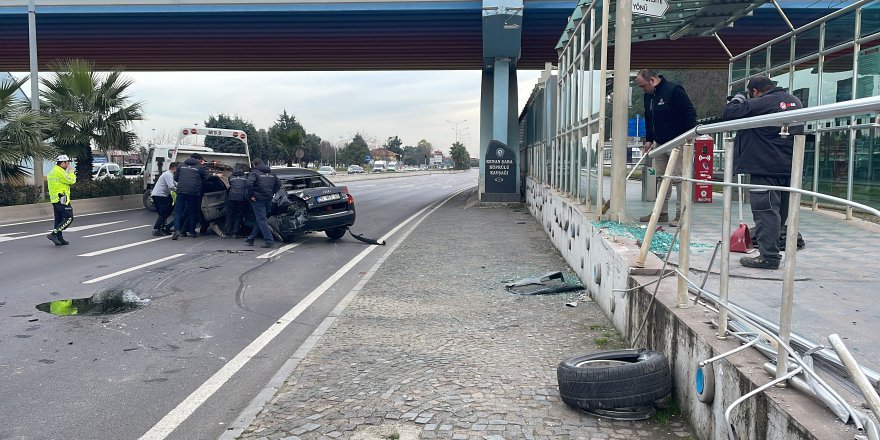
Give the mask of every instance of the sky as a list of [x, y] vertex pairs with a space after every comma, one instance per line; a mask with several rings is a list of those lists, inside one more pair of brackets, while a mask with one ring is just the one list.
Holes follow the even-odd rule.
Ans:
[[[380, 147], [390, 136], [399, 136], [404, 145], [416, 145], [422, 138], [447, 154], [456, 137], [456, 126], [459, 139], [465, 144], [472, 157], [479, 157], [479, 116], [481, 71], [406, 71], [309, 72], [125, 72], [125, 76], [133, 80], [130, 96], [144, 104], [145, 120], [134, 125], [135, 131], [145, 144], [156, 138], [172, 139], [178, 128], [196, 123], [201, 127], [210, 115], [227, 114], [252, 122], [257, 129], [269, 129], [284, 110], [297, 118], [307, 132], [316, 134], [335, 145], [360, 133]], [[538, 80], [540, 71], [518, 72], [519, 97], [518, 114]], [[12, 73], [20, 79], [28, 73]], [[30, 92], [29, 82], [22, 89]]]

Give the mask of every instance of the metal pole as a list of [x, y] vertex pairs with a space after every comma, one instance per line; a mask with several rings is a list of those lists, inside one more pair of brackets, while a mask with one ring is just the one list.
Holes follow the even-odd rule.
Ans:
[[[659, 216], [666, 193], [669, 191], [670, 183], [670, 178], [663, 178], [657, 195], [649, 223], [648, 224], [638, 259], [635, 264], [636, 267], [644, 267], [645, 262], [650, 246], [651, 241], [659, 219]], [[675, 164], [678, 160], [680, 152], [680, 148], [675, 148], [670, 153], [669, 161], [664, 172], [664, 176], [673, 176]]]
[[[780, 312], [780, 321], [779, 337], [785, 344], [779, 346], [777, 356], [777, 379], [786, 375], [788, 354], [787, 347], [790, 342], [794, 281], [796, 265], [797, 240], [796, 240], [799, 223], [800, 193], [792, 192], [789, 197], [789, 207], [787, 237], [785, 248], [782, 301]], [[805, 145], [805, 135], [795, 135], [792, 161], [791, 184], [792, 188], [800, 189], [803, 171], [803, 160]]]
[[614, 66], [613, 88], [612, 131], [611, 188], [610, 207], [607, 218], [621, 222], [627, 221], [625, 205], [626, 199], [626, 174], [628, 97], [630, 93], [629, 82], [632, 23], [632, 0], [617, 0], [616, 5]]
[[[31, 98], [31, 108], [33, 112], [39, 114], [40, 110], [39, 95], [38, 60], [37, 51], [36, 28], [35, 5], [35, 0], [29, 0], [28, 5], [29, 54], [30, 70]], [[43, 158], [39, 156], [33, 156], [33, 172], [34, 184], [39, 187], [40, 200], [45, 198], [43, 166]]]
[[880, 397], [877, 392], [871, 385], [864, 373], [843, 342], [839, 335], [832, 333], [828, 338], [834, 349], [849, 373], [853, 381], [858, 387], [875, 417], [880, 419]]
[[[689, 237], [691, 210], [692, 182], [686, 181], [681, 182], [678, 202], [681, 206], [681, 210], [679, 248], [679, 270], [687, 277], [689, 273]], [[693, 162], [694, 148], [693, 139], [689, 139], [684, 146], [684, 151], [682, 155], [682, 177], [690, 179], [693, 173]], [[677, 308], [689, 308], [691, 305], [687, 299], [688, 289], [687, 281], [682, 277], [678, 277], [678, 285]]]
[[[722, 242], [720, 264], [720, 276], [719, 301], [723, 303], [725, 307], [721, 308], [719, 314], [717, 339], [727, 339], [728, 315], [728, 302], [730, 251], [732, 196], [733, 188], [726, 185], [723, 189]], [[724, 181], [728, 183], [732, 182], [733, 176], [733, 154], [734, 142], [732, 138], [726, 137], [723, 142], [725, 151], [724, 156]]]
[[[853, 190], [855, 154], [855, 130], [851, 128], [847, 130], [848, 136], [848, 163], [847, 190], [847, 200], [853, 201]], [[845, 220], [853, 220], [853, 207], [848, 205], [846, 208]], [[854, 121], [854, 118], [850, 118], [851, 122]]]
[[609, 11], [609, 0], [601, 0], [602, 6], [601, 52], [600, 57], [599, 102], [598, 126], [597, 130], [598, 134], [597, 163], [597, 184], [596, 215], [601, 217], [604, 203], [604, 192], [603, 188], [604, 172], [604, 157], [605, 125], [607, 84], [608, 48], [608, 32], [610, 12]]

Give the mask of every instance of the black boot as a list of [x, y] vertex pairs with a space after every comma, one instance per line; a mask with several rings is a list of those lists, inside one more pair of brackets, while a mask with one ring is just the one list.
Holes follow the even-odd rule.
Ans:
[[780, 260], [770, 260], [766, 259], [762, 256], [755, 257], [742, 257], [740, 260], [741, 265], [745, 267], [762, 269], [766, 269], [775, 270], [779, 268], [780, 264]]
[[47, 238], [55, 244], [55, 246], [62, 246], [63, 244], [59, 239], [55, 232], [53, 232], [49, 234], [48, 233]]
[[69, 242], [66, 241], [63, 237], [63, 236], [62, 232], [59, 232], [56, 234], [57, 236], [62, 245], [69, 245]]

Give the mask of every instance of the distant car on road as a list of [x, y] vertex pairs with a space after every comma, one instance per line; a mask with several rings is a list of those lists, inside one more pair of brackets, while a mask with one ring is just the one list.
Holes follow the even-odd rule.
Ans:
[[144, 170], [144, 166], [123, 166], [119, 175], [120, 176], [132, 180], [140, 180], [143, 178]]
[[349, 174], [358, 174], [365, 173], [365, 172], [364, 168], [358, 165], [350, 165], [347, 170], [348, 175]]
[[336, 173], [335, 169], [333, 167], [329, 166], [321, 166], [318, 171], [321, 175], [335, 175]]

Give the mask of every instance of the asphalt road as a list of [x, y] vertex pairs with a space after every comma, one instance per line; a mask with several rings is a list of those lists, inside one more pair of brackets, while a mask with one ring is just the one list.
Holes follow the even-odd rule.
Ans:
[[[0, 439], [113, 439], [159, 438], [217, 438], [375, 262], [384, 248], [366, 245], [348, 236], [334, 243], [321, 233], [309, 234], [285, 250], [270, 250], [244, 246], [243, 240], [224, 240], [212, 235], [175, 241], [150, 235], [154, 214], [144, 209], [77, 217], [65, 236], [72, 245], [57, 248], [45, 238], [52, 220], [0, 225], [0, 426]], [[345, 183], [354, 197], [357, 211], [355, 232], [378, 239], [421, 210], [439, 203], [458, 191], [476, 185], [477, 173], [473, 170], [465, 173], [426, 175]], [[100, 316], [57, 316], [37, 310], [35, 305], [54, 300], [85, 298], [106, 290], [129, 289], [150, 303], [131, 312]], [[386, 238], [391, 245], [400, 232]]]

